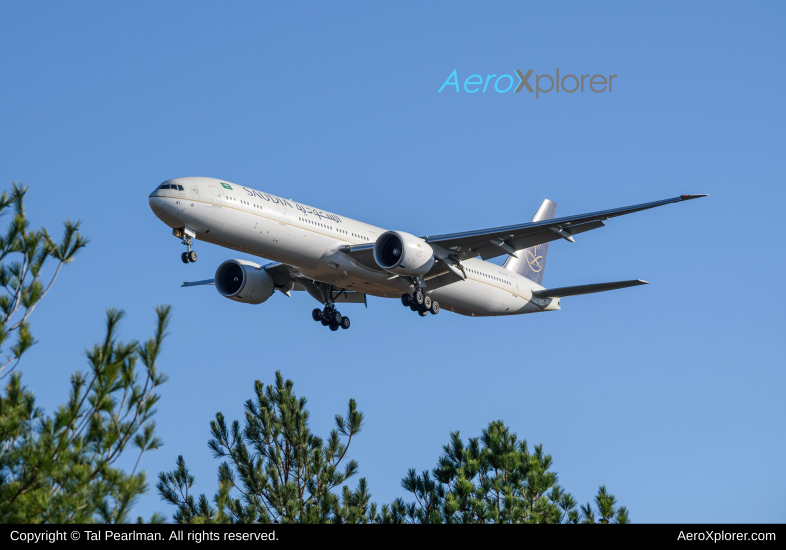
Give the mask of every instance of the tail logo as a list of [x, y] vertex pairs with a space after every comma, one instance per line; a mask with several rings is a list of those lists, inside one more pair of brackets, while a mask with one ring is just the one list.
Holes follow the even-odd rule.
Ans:
[[538, 245], [532, 248], [535, 250], [535, 255], [528, 249], [525, 251], [526, 259], [531, 270], [536, 273], [540, 272], [544, 268], [544, 263], [543, 256], [540, 255], [536, 256], [537, 250], [541, 245]]

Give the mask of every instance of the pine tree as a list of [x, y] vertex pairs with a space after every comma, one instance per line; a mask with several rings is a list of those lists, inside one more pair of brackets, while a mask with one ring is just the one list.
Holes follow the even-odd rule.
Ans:
[[581, 506], [582, 518], [582, 523], [589, 524], [599, 523], [600, 524], [607, 524], [611, 523], [618, 524], [630, 524], [627, 508], [623, 506], [618, 508], [614, 495], [609, 494], [605, 486], [600, 486], [597, 494], [594, 499], [600, 520], [596, 521], [595, 512], [590, 503]]
[[[0, 215], [11, 212], [12, 218], [7, 231], [0, 238], [0, 347], [15, 335], [16, 343], [10, 346], [6, 358], [0, 362], [0, 379], [7, 379], [0, 396], [0, 523], [123, 522], [129, 520], [132, 503], [147, 489], [145, 472], [136, 472], [143, 453], [160, 447], [152, 418], [158, 397], [154, 389], [166, 380], [156, 365], [170, 317], [170, 307], [159, 307], [156, 334], [144, 344], [118, 342], [117, 333], [123, 311], [108, 309], [106, 336], [87, 353], [89, 368], [87, 372], [75, 372], [71, 378], [69, 400], [49, 416], [36, 405], [34, 393], [23, 385], [19, 367], [22, 356], [34, 343], [29, 324], [30, 315], [52, 287], [63, 265], [70, 262], [88, 242], [79, 232], [80, 223], [67, 221], [61, 243], [55, 243], [44, 229], [30, 230], [23, 203], [27, 188], [14, 183], [11, 192], [0, 195]], [[138, 449], [136, 464], [130, 475], [115, 466], [130, 444]], [[57, 264], [46, 287], [41, 282], [44, 265], [51, 257]]]
[[[118, 342], [116, 336], [118, 325], [123, 315], [121, 311], [108, 310], [106, 338], [87, 353], [90, 369], [87, 373], [77, 372], [72, 375], [70, 396], [66, 404], [60, 406], [52, 417], [36, 406], [33, 392], [22, 386], [20, 372], [12, 373], [0, 401], [0, 523], [119, 523], [128, 521], [133, 503], [147, 488], [145, 472], [136, 473], [142, 453], [159, 448], [162, 442], [155, 436], [154, 407], [159, 397], [154, 391], [167, 378], [157, 370], [157, 362], [170, 314], [169, 307], [159, 307], [156, 334], [144, 344]], [[130, 444], [139, 450], [134, 470], [129, 474], [114, 466]]]
[[[0, 197], [0, 216], [12, 212], [12, 218], [4, 235], [0, 235], [0, 349], [15, 333], [17, 342], [11, 346], [5, 358], [0, 361], [0, 379], [8, 377], [19, 364], [22, 356], [35, 342], [30, 330], [29, 319], [36, 307], [51, 289], [63, 265], [72, 261], [79, 250], [85, 247], [89, 241], [78, 232], [81, 222], [66, 221], [63, 239], [58, 244], [50, 237], [46, 229], [30, 230], [24, 207], [24, 198], [29, 188], [14, 182], [10, 193], [4, 191]], [[41, 281], [42, 269], [50, 258], [58, 262], [46, 288]]]
[[366, 480], [361, 478], [354, 492], [344, 485], [339, 494], [334, 493], [358, 472], [358, 464], [346, 457], [351, 441], [362, 430], [363, 414], [357, 410], [355, 400], [350, 398], [346, 415], [335, 415], [335, 426], [326, 441], [313, 434], [309, 427], [310, 414], [306, 408], [306, 399], [295, 396], [292, 380], [284, 380], [277, 370], [274, 385], [266, 386], [259, 381], [255, 382], [255, 398], [245, 403], [246, 413], [243, 428], [235, 420], [229, 428], [222, 413], [217, 413], [210, 426], [212, 435], [209, 445], [215, 458], [225, 459], [218, 468], [219, 488], [211, 503], [203, 493], [197, 498], [189, 492], [195, 482], [181, 456], [174, 471], [159, 474], [158, 490], [162, 499], [177, 507], [173, 518], [179, 523], [227, 522], [238, 523], [367, 523], [376, 517], [376, 506], [371, 502]]
[[[558, 475], [552, 471], [552, 457], [544, 452], [542, 445], [536, 445], [531, 453], [526, 440], [521, 440], [500, 421], [494, 421], [484, 430], [479, 438], [470, 438], [467, 445], [461, 440], [459, 432], [451, 432], [449, 444], [443, 446], [443, 453], [433, 471], [423, 471], [420, 475], [412, 468], [402, 480], [402, 488], [414, 496], [416, 502], [408, 503], [399, 498], [389, 505], [382, 506], [378, 522], [383, 523], [578, 523], [594, 523], [595, 519], [591, 505], [582, 506], [580, 515], [575, 499], [558, 484]], [[628, 523], [628, 513], [626, 507], [616, 508], [616, 499], [601, 487], [595, 501], [601, 517], [601, 523]]]

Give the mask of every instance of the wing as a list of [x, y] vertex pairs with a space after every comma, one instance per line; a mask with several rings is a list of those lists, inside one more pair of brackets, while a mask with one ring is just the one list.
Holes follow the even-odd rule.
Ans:
[[429, 244], [436, 244], [456, 254], [460, 260], [478, 256], [485, 260], [562, 238], [572, 241], [574, 235], [604, 226], [604, 221], [608, 219], [672, 203], [680, 202], [707, 196], [702, 194], [693, 194], [620, 208], [517, 225], [467, 232], [424, 237]]
[[[278, 263], [271, 263], [261, 267], [271, 275], [276, 289], [289, 296], [289, 292], [293, 290], [298, 291], [306, 290], [302, 284], [296, 278], [303, 277], [294, 267]], [[207, 285], [215, 285], [215, 279], [208, 279], [194, 282], [184, 282], [180, 287], [187, 287]]]
[[[450, 258], [450, 252], [441, 250], [442, 253], [440, 261], [435, 262], [434, 266], [423, 278], [429, 289], [435, 289], [467, 278], [458, 269]], [[374, 243], [357, 245], [345, 245], [341, 250], [350, 256], [356, 262], [373, 271], [390, 274], [379, 267], [374, 259], [373, 254]]]
[[[262, 267], [270, 274], [274, 281], [276, 289], [290, 297], [289, 291], [306, 291], [314, 298], [321, 303], [325, 304], [325, 297], [323, 293], [326, 290], [323, 285], [319, 285], [299, 272], [298, 268], [290, 265], [273, 262]], [[358, 292], [335, 289], [333, 299], [334, 303], [362, 303], [367, 305], [366, 295]]]
[[[429, 288], [436, 288], [463, 279], [455, 270], [452, 260], [459, 261], [478, 256], [486, 260], [505, 254], [513, 254], [517, 251], [562, 238], [574, 242], [573, 236], [605, 225], [604, 220], [664, 205], [709, 196], [704, 194], [691, 194], [637, 205], [585, 214], [503, 227], [443, 235], [422, 237], [430, 244], [435, 245], [435, 254], [441, 261], [436, 262], [431, 271], [423, 278], [429, 282]], [[376, 263], [373, 256], [374, 243], [346, 246], [341, 249], [359, 263], [372, 270], [383, 271]]]
[[275, 289], [290, 297], [290, 291], [302, 291], [307, 290], [301, 281], [307, 279], [294, 267], [289, 265], [276, 262], [272, 262], [261, 267], [270, 275], [274, 282]]
[[207, 279], [209, 280], [204, 280], [192, 282], [185, 282], [180, 286], [183, 287], [199, 286], [206, 285], [215, 285], [215, 280], [213, 279]]
[[[321, 303], [325, 304], [325, 297], [322, 290], [318, 284], [301, 274], [297, 268], [293, 266], [276, 262], [272, 262], [261, 267], [272, 277], [274, 284], [274, 288], [289, 297], [291, 291], [305, 291]], [[362, 303], [367, 305], [366, 294], [351, 291], [341, 290], [333, 301], [337, 303]], [[180, 287], [186, 287], [206, 285], [215, 285], [214, 279], [192, 282], [185, 282]]]

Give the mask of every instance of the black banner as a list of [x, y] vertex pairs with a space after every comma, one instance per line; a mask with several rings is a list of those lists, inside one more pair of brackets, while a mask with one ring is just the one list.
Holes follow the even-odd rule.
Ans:
[[[325, 532], [318, 528], [293, 525], [130, 525], [82, 525], [60, 526], [30, 525], [0, 525], [0, 542], [3, 548], [35, 544], [57, 544], [78, 543], [85, 546], [121, 543], [146, 543], [161, 547], [174, 544], [229, 545], [236, 543], [269, 544], [303, 542], [313, 538], [315, 542], [324, 541]], [[556, 536], [561, 543], [574, 541], [585, 544], [589, 542], [673, 543], [690, 545], [725, 542], [729, 543], [752, 542], [772, 544], [786, 540], [786, 530], [783, 525], [706, 525], [674, 524], [666, 525], [639, 524], [624, 526], [563, 526], [558, 528], [540, 529], [535, 526], [516, 526], [516, 536], [525, 536], [528, 543], [541, 540], [554, 542]], [[425, 529], [398, 527], [358, 527], [348, 526], [340, 529], [342, 544], [348, 540], [369, 541], [384, 537], [384, 543], [411, 544], [415, 541], [424, 542], [432, 538], [441, 545], [451, 540], [464, 544], [473, 540], [488, 545], [488, 536], [496, 536], [496, 530], [469, 526]], [[512, 535], [509, 527], [504, 535]]]

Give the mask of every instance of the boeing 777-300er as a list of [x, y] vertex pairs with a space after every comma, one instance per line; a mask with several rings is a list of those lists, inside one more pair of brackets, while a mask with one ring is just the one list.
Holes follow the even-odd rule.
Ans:
[[[366, 303], [366, 295], [400, 299], [404, 305], [424, 317], [444, 309], [467, 316], [501, 316], [559, 310], [561, 298], [647, 284], [643, 279], [546, 289], [541, 285], [550, 241], [562, 239], [572, 242], [581, 233], [603, 227], [608, 219], [647, 209], [706, 196], [694, 194], [586, 214], [555, 218], [556, 203], [545, 199], [530, 223], [443, 235], [418, 237], [407, 232], [387, 230], [223, 180], [200, 177], [170, 179], [157, 187], [149, 196], [149, 204], [156, 216], [168, 225], [189, 250], [181, 255], [184, 263], [196, 262], [197, 256], [191, 245], [195, 239], [274, 261], [263, 265], [240, 259], [229, 259], [218, 266], [213, 279], [186, 283], [182, 286], [214, 285], [222, 296], [238, 302], [257, 305], [266, 301], [277, 290], [290, 297], [290, 291], [306, 291], [325, 307], [312, 310], [312, 318], [333, 330], [350, 327], [350, 319], [338, 312], [337, 303]], [[503, 254], [508, 256], [503, 266], [487, 261]]]

